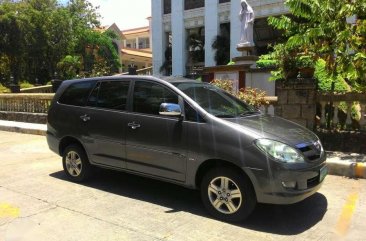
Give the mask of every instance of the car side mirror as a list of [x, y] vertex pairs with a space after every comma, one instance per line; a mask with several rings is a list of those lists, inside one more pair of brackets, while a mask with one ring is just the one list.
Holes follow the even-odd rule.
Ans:
[[171, 116], [180, 117], [182, 113], [180, 106], [180, 105], [172, 103], [162, 103], [160, 106], [159, 110], [159, 114], [165, 116]]

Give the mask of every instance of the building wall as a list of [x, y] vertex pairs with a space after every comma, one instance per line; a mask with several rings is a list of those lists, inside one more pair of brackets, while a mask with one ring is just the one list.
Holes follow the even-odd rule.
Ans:
[[268, 81], [271, 75], [270, 72], [248, 72], [247, 71], [245, 80], [246, 80], [245, 86], [248, 87], [260, 89], [264, 91], [265, 91], [267, 96], [274, 96], [276, 95], [275, 90], [276, 86], [275, 85], [275, 81]]
[[[123, 54], [122, 61], [122, 72], [128, 72], [128, 68], [131, 66], [134, 66], [138, 69], [142, 69], [147, 68], [152, 66], [152, 60], [150, 56], [150, 58], [146, 57], [144, 53], [149, 52], [151, 53], [152, 48], [151, 43], [151, 18], [148, 18], [149, 24], [148, 26], [139, 28], [124, 30], [122, 32], [123, 36], [122, 45], [124, 50], [122, 50]], [[132, 54], [126, 53], [128, 49], [132, 49], [137, 50]]]
[[[181, 15], [178, 11], [174, 11], [182, 0], [154, 0], [152, 3], [152, 29], [160, 30], [152, 33], [154, 57], [154, 73], [158, 73], [160, 68], [165, 60], [164, 53], [167, 45], [166, 41], [160, 42], [157, 40], [168, 33], [173, 33], [173, 52], [180, 53], [186, 57], [187, 53], [182, 53], [182, 48], [186, 41], [185, 30], [195, 28], [206, 26], [205, 32], [206, 42], [205, 47], [206, 51], [210, 49], [211, 43], [218, 32], [217, 26], [222, 23], [231, 23], [231, 58], [239, 56], [241, 54], [236, 50], [236, 46], [239, 42], [240, 34], [240, 28], [241, 24], [238, 17], [240, 9], [240, 0], [201, 0], [197, 1], [185, 0], [181, 9], [183, 17], [176, 18]], [[284, 0], [248, 0], [248, 3], [254, 8], [256, 18], [262, 18], [275, 15], [279, 15], [288, 13], [288, 9], [284, 6]], [[173, 58], [173, 73], [181, 73], [185, 74], [185, 63], [176, 63], [184, 60], [180, 58], [176, 59]], [[214, 66], [214, 54], [207, 54], [205, 56], [205, 67]], [[171, 26], [184, 26], [184, 30], [180, 31]]]
[[135, 33], [129, 33], [125, 31], [122, 31], [123, 35], [124, 35], [123, 46], [124, 48], [141, 49], [142, 49], [146, 50], [151, 49], [150, 36], [150, 30], [147, 31], [146, 31]]

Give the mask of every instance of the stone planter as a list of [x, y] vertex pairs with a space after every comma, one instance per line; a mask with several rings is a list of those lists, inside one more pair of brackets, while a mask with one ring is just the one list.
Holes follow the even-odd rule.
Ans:
[[293, 68], [295, 69], [292, 69], [288, 71], [285, 73], [285, 77], [286, 79], [290, 79], [297, 78], [298, 73], [298, 69], [297, 68]]
[[299, 68], [300, 77], [303, 78], [312, 78], [314, 76], [315, 68], [311, 67], [301, 67], [303, 68]]

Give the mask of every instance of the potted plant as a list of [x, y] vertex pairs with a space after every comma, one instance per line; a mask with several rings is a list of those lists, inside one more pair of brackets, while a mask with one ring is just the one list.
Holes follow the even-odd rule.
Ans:
[[296, 78], [298, 73], [298, 69], [296, 65], [296, 54], [295, 50], [289, 47], [284, 44], [278, 44], [273, 47], [273, 51], [263, 57], [261, 57], [259, 61], [263, 60], [272, 60], [265, 63], [259, 62], [259, 66], [267, 64], [275, 64], [276, 70], [271, 72], [271, 80], [286, 80]]
[[278, 65], [276, 60], [270, 59], [262, 58], [262, 55], [259, 60], [256, 62], [256, 66], [259, 68], [264, 69], [272, 69], [277, 67]]
[[300, 77], [303, 78], [311, 78], [314, 76], [315, 68], [315, 61], [310, 56], [306, 55], [301, 55], [296, 58], [296, 65], [299, 70]]

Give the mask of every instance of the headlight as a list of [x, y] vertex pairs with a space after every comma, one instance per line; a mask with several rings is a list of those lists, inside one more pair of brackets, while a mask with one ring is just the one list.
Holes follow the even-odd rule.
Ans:
[[272, 140], [266, 139], [259, 139], [255, 141], [256, 146], [260, 149], [274, 158], [282, 162], [289, 163], [300, 163], [305, 162], [304, 157], [295, 149], [283, 143]]
[[314, 146], [320, 151], [321, 155], [324, 153], [324, 150], [322, 145], [319, 139], [318, 141], [314, 143]]

